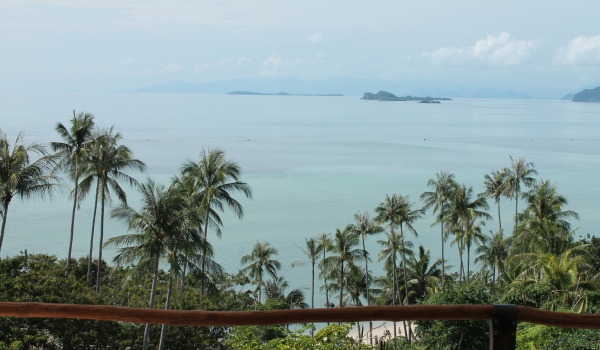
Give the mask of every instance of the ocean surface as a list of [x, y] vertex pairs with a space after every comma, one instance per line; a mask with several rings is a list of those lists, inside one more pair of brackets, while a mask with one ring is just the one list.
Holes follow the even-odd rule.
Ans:
[[[600, 105], [551, 100], [458, 99], [437, 104], [365, 101], [357, 97], [256, 96], [182, 94], [104, 93], [0, 94], [0, 127], [13, 142], [18, 132], [24, 131], [26, 142], [38, 141], [44, 143], [59, 140], [54, 128], [57, 122], [68, 123], [74, 110], [94, 113], [98, 126], [113, 126], [124, 135], [124, 142], [149, 168], [145, 174], [130, 174], [141, 181], [149, 177], [167, 185], [186, 159], [197, 160], [202, 147], [220, 147], [242, 167], [242, 180], [251, 185], [254, 195], [252, 200], [238, 197], [245, 210], [243, 221], [228, 212], [223, 214], [224, 226], [221, 240], [209, 231], [209, 237], [216, 249], [216, 260], [233, 274], [241, 268], [240, 258], [250, 252], [255, 241], [268, 241], [279, 250], [278, 259], [283, 266], [280, 273], [290, 282], [290, 288], [301, 288], [310, 297], [310, 266], [290, 268], [292, 261], [304, 259], [300, 248], [306, 238], [335, 230], [353, 222], [353, 215], [360, 211], [372, 211], [389, 194], [411, 195], [415, 210], [421, 207], [420, 194], [430, 189], [425, 185], [440, 169], [454, 173], [457, 181], [473, 187], [475, 193], [483, 192], [483, 175], [510, 165], [509, 156], [533, 162], [540, 178], [556, 183], [558, 192], [569, 199], [568, 209], [580, 213], [580, 220], [572, 223], [580, 235], [597, 234], [600, 222]], [[2, 256], [14, 255], [26, 249], [31, 253], [48, 253], [63, 258], [67, 256], [72, 202], [66, 197], [72, 185], [67, 182], [65, 189], [51, 200], [15, 201], [10, 205]], [[77, 257], [88, 255], [93, 203], [89, 200], [78, 210], [73, 255]], [[439, 258], [441, 250], [438, 226], [431, 227], [434, 217], [429, 211], [425, 218], [415, 223], [418, 235], [409, 239], [430, 249], [434, 258]], [[373, 260], [372, 274], [383, 275], [381, 265], [376, 263], [381, 236], [368, 238], [367, 247]], [[502, 199], [502, 224], [509, 232], [512, 228], [514, 202]], [[108, 218], [105, 237], [112, 237], [126, 233], [125, 225]], [[483, 228], [486, 233], [498, 231], [496, 204], [490, 199], [490, 214], [495, 217]], [[135, 189], [128, 189], [129, 205], [139, 209], [139, 198]], [[457, 258], [456, 248], [447, 246], [449, 259]], [[315, 306], [324, 305], [324, 296], [317, 294]], [[111, 260], [115, 250], [105, 250], [104, 257]]]

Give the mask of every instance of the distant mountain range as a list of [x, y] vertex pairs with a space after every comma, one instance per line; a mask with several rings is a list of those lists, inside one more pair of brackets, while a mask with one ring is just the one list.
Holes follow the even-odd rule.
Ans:
[[214, 82], [192, 83], [176, 81], [147, 86], [133, 90], [134, 92], [157, 93], [192, 93], [225, 94], [232, 92], [245, 93], [259, 91], [284, 91], [290, 95], [331, 95], [362, 96], [365, 91], [392, 91], [399, 92], [398, 96], [416, 95], [421, 96], [446, 96], [450, 98], [506, 98], [515, 99], [532, 98], [527, 94], [518, 92], [513, 89], [481, 89], [466, 85], [454, 84], [446, 88], [428, 89], [423, 85], [432, 85], [437, 84], [414, 81], [382, 81], [370, 79], [337, 79], [318, 81], [310, 81], [295, 79], [248, 78]]
[[585, 89], [573, 95], [572, 100], [574, 102], [600, 102], [600, 86], [593, 89]]

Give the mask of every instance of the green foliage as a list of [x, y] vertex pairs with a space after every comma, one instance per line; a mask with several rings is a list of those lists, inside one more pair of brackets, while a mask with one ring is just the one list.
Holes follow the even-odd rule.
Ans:
[[[417, 335], [421, 338], [419, 345], [440, 350], [461, 349], [472, 349], [476, 350], [488, 348], [489, 344], [489, 322], [485, 321], [419, 321], [417, 324]], [[444, 291], [439, 292], [432, 296], [425, 304], [434, 305], [477, 304], [491, 304], [488, 287], [476, 284], [461, 284], [454, 286], [450, 286]]]
[[525, 287], [520, 281], [514, 281], [502, 298], [502, 303], [522, 305], [538, 308], [544, 308], [551, 300], [554, 295], [552, 286], [546, 283], [538, 283], [530, 282], [525, 284]]
[[[299, 350], [336, 350], [340, 349], [361, 350], [373, 349], [369, 345], [363, 344], [353, 339], [347, 335], [352, 327], [351, 323], [340, 325], [332, 324], [319, 331], [312, 337], [306, 333], [310, 326], [305, 327], [295, 332], [286, 331], [282, 326], [260, 327], [236, 327], [232, 332], [226, 343], [234, 349], [253, 350], [286, 350], [290, 349]], [[281, 327], [280, 329], [285, 332], [284, 336], [275, 338], [267, 341], [264, 339], [265, 331], [274, 327]]]
[[595, 330], [549, 327], [527, 323], [520, 323], [518, 327], [517, 338], [517, 349], [522, 350], [596, 350], [600, 344], [600, 332]]

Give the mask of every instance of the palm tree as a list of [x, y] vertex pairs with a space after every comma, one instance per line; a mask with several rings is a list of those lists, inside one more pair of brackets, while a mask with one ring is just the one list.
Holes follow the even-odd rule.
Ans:
[[520, 223], [518, 229], [519, 234], [515, 238], [516, 243], [522, 246], [528, 245], [530, 251], [534, 251], [559, 255], [570, 248], [573, 239], [572, 237], [574, 233], [571, 229], [571, 225], [568, 220], [571, 219], [579, 219], [579, 215], [575, 211], [562, 209], [568, 204], [566, 198], [558, 194], [556, 190], [556, 186], [547, 181], [541, 181], [535, 184], [531, 190], [524, 194], [524, 198], [528, 204], [523, 213], [519, 215], [519, 219]]
[[[385, 232], [387, 239], [385, 240], [378, 240], [378, 243], [382, 246], [382, 250], [379, 253], [378, 261], [385, 260], [385, 265], [387, 269], [392, 271], [392, 277], [393, 281], [392, 286], [392, 305], [396, 305], [396, 299], [399, 306], [402, 304], [402, 299], [400, 291], [397, 260], [398, 255], [401, 254], [411, 253], [410, 248], [412, 248], [412, 243], [408, 241], [403, 240], [398, 234], [394, 233], [390, 225], [390, 233]], [[394, 339], [396, 336], [396, 324], [394, 321]], [[403, 322], [406, 335], [407, 331], [406, 322]]]
[[445, 257], [444, 253], [445, 245], [445, 240], [447, 236], [444, 231], [444, 216], [452, 193], [457, 186], [457, 185], [454, 179], [454, 174], [451, 174], [444, 171], [441, 171], [436, 174], [436, 179], [430, 179], [427, 184], [428, 187], [433, 187], [433, 191], [423, 193], [420, 197], [424, 202], [423, 211], [433, 207], [433, 213], [440, 212], [436, 220], [432, 225], [432, 226], [439, 222], [441, 228], [442, 280], [442, 288], [444, 284], [445, 264]]
[[[479, 195], [474, 200], [472, 187], [466, 188], [465, 184], [456, 187], [452, 194], [448, 212], [445, 221], [454, 233], [462, 234], [470, 230], [470, 226], [474, 225], [476, 219], [490, 219], [491, 217], [487, 212], [483, 211], [489, 208], [485, 197]], [[465, 245], [459, 244], [460, 265], [459, 276], [459, 280], [462, 281], [463, 267], [462, 253]]]
[[281, 276], [277, 276], [271, 280], [267, 280], [264, 284], [265, 297], [271, 299], [279, 301], [285, 304], [290, 309], [299, 308], [303, 309], [308, 308], [308, 304], [304, 303], [304, 295], [302, 291], [296, 288], [286, 295], [285, 292], [286, 288], [290, 286], [286, 280]]
[[[101, 211], [100, 218], [100, 240], [97, 272], [96, 291], [99, 292], [100, 288], [101, 267], [104, 231], [104, 226], [105, 208], [106, 202], [112, 202], [111, 191], [112, 190], [124, 206], [127, 204], [127, 197], [125, 192], [120, 185], [118, 181], [124, 181], [128, 182], [130, 186], [138, 186], [138, 181], [122, 171], [125, 170], [136, 170], [142, 172], [145, 170], [146, 166], [144, 162], [133, 158], [133, 152], [126, 146], [118, 144], [122, 141], [122, 135], [119, 133], [113, 133], [113, 126], [109, 129], [100, 131], [97, 140], [94, 144], [94, 149], [90, 151], [91, 159], [85, 172], [86, 176], [82, 180], [80, 197], [84, 197], [89, 190], [94, 180], [97, 182], [97, 194], [100, 198]], [[95, 208], [94, 212], [93, 227], [95, 224]]]
[[61, 123], [57, 123], [55, 130], [60, 135], [64, 142], [52, 142], [51, 146], [56, 155], [59, 159], [58, 168], [66, 169], [73, 180], [75, 184], [73, 195], [73, 204], [70, 234], [70, 239], [65, 276], [69, 275], [74, 233], [75, 216], [78, 202], [79, 178], [81, 171], [80, 166], [86, 161], [87, 157], [88, 145], [93, 141], [92, 130], [95, 127], [93, 114], [81, 112], [78, 116], [73, 110], [73, 117], [70, 122], [72, 127], [68, 128]]
[[[311, 308], [314, 308], [314, 302], [315, 280], [315, 265], [320, 255], [322, 247], [321, 248], [315, 238], [305, 239], [305, 248], [299, 247], [300, 249], [308, 259], [308, 262], [310, 262], [312, 270], [311, 279], [312, 284], [311, 291]], [[303, 265], [306, 261], [295, 261], [290, 265], [293, 267]], [[311, 336], [315, 335], [314, 334], [314, 322], [311, 328]]]
[[[2, 226], [0, 234], [0, 250], [1, 250], [5, 232], [9, 206], [14, 197], [18, 197], [24, 200], [36, 196], [45, 197], [46, 195], [51, 196], [54, 189], [59, 183], [59, 178], [52, 173], [52, 169], [56, 166], [55, 157], [47, 154], [44, 146], [38, 143], [25, 144], [23, 140], [24, 135], [21, 131], [18, 135], [11, 150], [7, 135], [0, 130], [0, 214], [2, 217]], [[30, 158], [34, 155], [40, 157], [33, 162]]]
[[[188, 160], [184, 163], [181, 169], [182, 177], [193, 181], [197, 190], [198, 200], [205, 216], [204, 221], [204, 239], [207, 239], [208, 226], [210, 225], [216, 229], [217, 236], [221, 238], [221, 231], [220, 227], [222, 224], [220, 217], [215, 209], [223, 210], [224, 206], [228, 206], [239, 218], [243, 217], [243, 207], [237, 200], [232, 197], [233, 193], [240, 192], [248, 198], [252, 198], [252, 192], [250, 187], [247, 183], [239, 181], [240, 172], [240, 168], [235, 162], [226, 159], [225, 152], [219, 148], [214, 149], [202, 149], [199, 162]], [[201, 293], [204, 294], [204, 279], [201, 285]], [[205, 266], [203, 264], [202, 273], [204, 275]]]
[[476, 253], [480, 255], [475, 259], [475, 263], [481, 262], [484, 268], [490, 268], [492, 271], [492, 284], [496, 285], [496, 280], [500, 280], [502, 272], [504, 269], [504, 265], [507, 258], [511, 240], [510, 237], [506, 238], [502, 235], [504, 231], [500, 230], [494, 234], [490, 231], [491, 237], [486, 238], [489, 244], [480, 245], [476, 250]]
[[514, 230], [516, 234], [518, 223], [518, 199], [521, 193], [521, 185], [529, 187], [535, 183], [535, 179], [531, 176], [539, 173], [534, 169], [534, 163], [526, 163], [525, 158], [522, 157], [515, 160], [510, 155], [511, 164], [511, 168], [505, 168], [506, 177], [505, 184], [507, 192], [510, 193], [510, 197], [515, 199], [515, 223]]
[[331, 248], [332, 255], [326, 258], [323, 262], [324, 267], [328, 270], [338, 275], [340, 295], [339, 296], [339, 307], [343, 307], [344, 275], [356, 262], [365, 258], [362, 250], [354, 248], [359, 244], [358, 237], [347, 225], [343, 230], [336, 229], [333, 240], [333, 244]]
[[500, 200], [502, 196], [509, 196], [508, 188], [506, 182], [507, 174], [504, 168], [502, 171], [494, 170], [489, 174], [484, 175], [484, 182], [485, 190], [484, 195], [494, 199], [494, 200], [497, 205], [498, 212], [498, 216], [499, 230], [502, 230], [501, 222], [500, 207]]
[[282, 267], [279, 261], [273, 259], [278, 253], [277, 249], [273, 247], [267, 242], [257, 242], [254, 245], [252, 252], [246, 255], [241, 258], [241, 264], [250, 264], [242, 269], [243, 271], [253, 278], [257, 286], [258, 296], [257, 302], [261, 302], [262, 298], [263, 280], [265, 272], [273, 278], [277, 277], [277, 271]]
[[[160, 261], [168, 257], [168, 262], [172, 269], [171, 273], [175, 273], [181, 265], [181, 258], [186, 251], [202, 243], [201, 236], [190, 227], [186, 207], [186, 203], [182, 195], [172, 187], [166, 188], [161, 185], [156, 185], [153, 180], [149, 179], [145, 183], [140, 185], [139, 189], [142, 196], [142, 210], [139, 212], [124, 204], [113, 210], [111, 216], [119, 219], [128, 225], [128, 229], [134, 233], [111, 238], [106, 242], [105, 247], [116, 246], [123, 246], [113, 260], [116, 264], [123, 265], [136, 263], [131, 272], [135, 278], [150, 271], [153, 275], [149, 308], [153, 308], [158, 278]], [[147, 349], [150, 324], [147, 324], [144, 332], [143, 343], [143, 349]]]
[[437, 260], [430, 265], [431, 260], [430, 251], [429, 249], [425, 250], [421, 244], [419, 247], [418, 257], [412, 256], [408, 262], [408, 271], [410, 278], [409, 283], [412, 287], [413, 293], [417, 302], [420, 302], [426, 300], [438, 286], [442, 273], [441, 267], [442, 263], [441, 259]]
[[324, 284], [326, 300], [326, 308], [330, 308], [329, 295], [329, 289], [327, 281], [327, 275], [326, 270], [323, 263], [326, 259], [326, 255], [327, 251], [331, 250], [332, 246], [333, 246], [333, 242], [329, 234], [321, 233], [316, 238], [319, 249], [323, 252], [323, 257], [319, 265], [321, 271], [319, 276], [323, 275], [322, 276], [324, 280]]
[[467, 263], [466, 282], [469, 283], [470, 273], [470, 253], [472, 244], [475, 243], [478, 247], [487, 242], [487, 237], [482, 232], [482, 227], [486, 223], [482, 220], [477, 221], [478, 218], [473, 209], [469, 208], [461, 226], [455, 228], [456, 232], [456, 237], [455, 241], [461, 246], [463, 251], [465, 246], [467, 250]]
[[[374, 235], [383, 232], [383, 228], [374, 221], [370, 219], [370, 215], [368, 211], [363, 213], [356, 213], [354, 216], [356, 223], [351, 225], [353, 232], [361, 237], [363, 249], [363, 252], [365, 256], [365, 270], [366, 278], [365, 276], [367, 306], [371, 305], [370, 301], [369, 286], [370, 279], [369, 278], [368, 260], [369, 260], [365, 246], [365, 240], [368, 235]], [[372, 334], [372, 323], [370, 320], [369, 324], [370, 328], [370, 334]], [[372, 343], [372, 337], [370, 337], [371, 341]]]

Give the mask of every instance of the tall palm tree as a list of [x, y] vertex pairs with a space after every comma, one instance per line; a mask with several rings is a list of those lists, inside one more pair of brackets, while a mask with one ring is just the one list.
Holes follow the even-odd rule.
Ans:
[[506, 190], [510, 193], [510, 197], [515, 199], [515, 221], [514, 232], [516, 233], [518, 222], [518, 200], [521, 193], [521, 186], [523, 185], [529, 187], [534, 184], [536, 180], [532, 175], [537, 175], [538, 173], [534, 168], [534, 164], [531, 162], [527, 163], [523, 157], [519, 158], [515, 160], [510, 156], [511, 165], [510, 168], [505, 168], [506, 177], [505, 182]]
[[488, 196], [489, 198], [493, 198], [497, 205], [499, 230], [502, 230], [501, 222], [500, 207], [500, 200], [502, 196], [506, 196], [510, 195], [506, 182], [507, 174], [504, 168], [502, 171], [492, 170], [490, 174], [484, 175], [484, 184], [485, 188], [484, 195]]
[[[491, 217], [486, 211], [489, 207], [486, 199], [482, 194], [473, 199], [473, 192], [472, 187], [467, 188], [464, 184], [456, 187], [452, 194], [448, 212], [445, 221], [454, 233], [463, 233], [469, 230], [471, 225], [476, 223], [472, 220], [483, 219], [491, 219]], [[462, 253], [465, 245], [459, 243], [459, 254], [461, 257], [459, 275], [459, 280], [462, 281], [463, 267]]]
[[490, 243], [479, 246], [476, 250], [476, 253], [480, 255], [475, 259], [475, 263], [481, 262], [484, 268], [490, 268], [492, 271], [492, 284], [496, 285], [496, 280], [500, 280], [506, 259], [508, 258], [508, 253], [510, 246], [510, 237], [506, 238], [502, 235], [504, 231], [500, 230], [494, 234], [490, 231], [491, 236], [486, 240]]
[[359, 249], [355, 248], [359, 242], [358, 234], [357, 236], [348, 225], [343, 230], [336, 229], [333, 239], [333, 244], [331, 249], [332, 255], [326, 258], [323, 262], [325, 268], [338, 276], [340, 293], [339, 298], [339, 307], [343, 307], [344, 275], [357, 262], [364, 259], [364, 253]]
[[246, 255], [241, 258], [241, 264], [249, 264], [241, 270], [243, 271], [253, 278], [257, 286], [258, 296], [257, 302], [261, 302], [262, 298], [263, 281], [265, 273], [274, 278], [277, 276], [277, 271], [282, 267], [279, 261], [273, 259], [278, 253], [277, 249], [273, 247], [267, 242], [256, 242], [251, 253]]
[[439, 213], [436, 220], [432, 225], [432, 226], [439, 222], [441, 228], [442, 280], [442, 288], [444, 284], [444, 275], [446, 270], [445, 266], [445, 256], [444, 252], [445, 246], [445, 240], [447, 236], [444, 231], [444, 216], [452, 193], [457, 186], [454, 175], [444, 171], [441, 171], [436, 174], [436, 179], [429, 179], [427, 186], [433, 188], [433, 191], [423, 193], [420, 197], [424, 202], [423, 211], [433, 207], [433, 213]]
[[[370, 235], [374, 235], [380, 233], [384, 231], [382, 227], [375, 221], [370, 218], [369, 212], [365, 212], [363, 213], [356, 213], [354, 216], [356, 223], [351, 225], [353, 232], [361, 237], [364, 255], [365, 255], [365, 272], [366, 276], [364, 280], [366, 284], [366, 292], [367, 306], [371, 305], [369, 288], [370, 290], [369, 281], [370, 283], [368, 264], [369, 259], [365, 245], [365, 241], [366, 237]], [[370, 334], [372, 334], [372, 323], [370, 320], [369, 324], [370, 328]], [[371, 341], [372, 343], [372, 337], [370, 337]]]
[[[207, 239], [208, 226], [212, 225], [216, 230], [217, 237], [221, 237], [221, 228], [222, 222], [218, 213], [215, 209], [223, 210], [225, 206], [230, 207], [239, 218], [243, 217], [243, 207], [232, 195], [239, 192], [248, 198], [252, 198], [252, 190], [248, 184], [239, 180], [241, 170], [238, 164], [233, 161], [227, 159], [224, 151], [219, 148], [214, 149], [202, 149], [200, 156], [200, 160], [197, 162], [190, 160], [185, 161], [181, 169], [182, 177], [193, 181], [197, 190], [198, 198], [200, 205], [204, 212], [204, 238]], [[201, 284], [201, 293], [204, 294], [204, 279]], [[205, 269], [204, 264], [201, 271], [204, 276]]]
[[[6, 134], [0, 130], [0, 216], [2, 216], [2, 227], [0, 233], [0, 250], [1, 250], [5, 232], [9, 206], [14, 197], [20, 197], [22, 200], [37, 196], [43, 197], [52, 195], [54, 189], [60, 182], [59, 178], [51, 172], [56, 164], [55, 157], [48, 155], [43, 145], [36, 143], [25, 144], [23, 139], [24, 135], [22, 132], [18, 134], [12, 148]], [[31, 156], [38, 156], [38, 160], [32, 161]]]
[[467, 263], [466, 282], [469, 283], [470, 273], [470, 254], [472, 245], [475, 244], [479, 247], [480, 246], [487, 242], [487, 237], [482, 232], [482, 228], [485, 224], [484, 220], [479, 220], [473, 209], [467, 209], [467, 214], [461, 226], [456, 227], [456, 241], [462, 248], [463, 251], [466, 246], [467, 254]]
[[[112, 202], [111, 191], [116, 195], [123, 205], [127, 205], [127, 197], [125, 192], [118, 181], [125, 181], [131, 186], [138, 187], [138, 181], [123, 171], [128, 170], [134, 170], [142, 172], [145, 170], [146, 166], [144, 162], [133, 158], [133, 152], [126, 146], [120, 144], [123, 136], [119, 133], [114, 133], [112, 126], [110, 129], [100, 131], [96, 141], [93, 145], [94, 149], [90, 151], [91, 159], [85, 173], [85, 177], [82, 181], [80, 198], [87, 194], [94, 180], [97, 182], [97, 196], [99, 196], [101, 209], [100, 218], [100, 236], [99, 251], [97, 271], [96, 291], [99, 292], [100, 287], [102, 252], [103, 246], [105, 207], [107, 202]], [[94, 226], [96, 213], [94, 211]]]
[[524, 249], [537, 252], [548, 253], [559, 255], [571, 247], [574, 232], [571, 229], [570, 219], [580, 219], [577, 212], [563, 209], [568, 203], [566, 198], [558, 194], [556, 190], [556, 186], [547, 181], [540, 181], [534, 185], [532, 189], [524, 194], [524, 198], [528, 205], [519, 217], [520, 222], [515, 242]]
[[[397, 260], [399, 255], [406, 254], [408, 249], [409, 254], [411, 253], [410, 248], [412, 248], [412, 243], [403, 239], [390, 228], [390, 233], [385, 232], [386, 240], [380, 240], [376, 241], [383, 247], [379, 253], [378, 261], [385, 260], [385, 265], [388, 271], [392, 270], [392, 292], [391, 296], [392, 301], [392, 305], [396, 305], [396, 299], [398, 305], [402, 305], [401, 288], [400, 290], [398, 267]], [[396, 336], [396, 324], [394, 321], [394, 339]], [[407, 331], [406, 322], [403, 322], [406, 335]]]
[[75, 218], [78, 200], [79, 180], [81, 173], [81, 167], [87, 158], [88, 145], [93, 141], [92, 131], [95, 126], [93, 114], [81, 112], [77, 115], [73, 110], [73, 117], [70, 122], [71, 126], [68, 128], [60, 122], [56, 125], [55, 129], [64, 142], [52, 142], [51, 147], [59, 160], [57, 168], [66, 169], [69, 175], [73, 179], [75, 186], [73, 192], [73, 203], [70, 234], [70, 238], [65, 275], [69, 275], [74, 233]]
[[323, 275], [322, 276], [324, 280], [324, 284], [326, 300], [326, 308], [330, 308], [329, 295], [329, 289], [327, 279], [327, 275], [326, 270], [323, 263], [326, 259], [326, 253], [333, 247], [333, 242], [330, 235], [325, 233], [320, 233], [316, 238], [319, 249], [323, 252], [323, 257], [319, 265], [321, 271], [319, 276]]
[[[312, 271], [311, 278], [312, 287], [311, 288], [311, 308], [314, 308], [315, 277], [315, 265], [320, 255], [322, 249], [315, 238], [305, 239], [305, 248], [299, 247], [310, 263]], [[305, 264], [305, 261], [293, 261], [291, 265], [293, 267]], [[311, 336], [315, 335], [314, 334], [314, 322], [311, 328]]]
[[367, 236], [373, 235], [384, 232], [384, 229], [375, 221], [370, 218], [370, 212], [365, 212], [363, 213], [357, 213], [354, 215], [355, 223], [350, 225], [350, 229], [357, 235], [361, 238], [363, 250], [363, 253], [365, 257], [365, 270], [366, 278], [365, 280], [367, 284], [366, 287], [366, 293], [367, 305], [370, 306], [369, 288], [368, 284], [369, 280], [368, 257], [367, 251], [365, 245], [365, 241]]
[[442, 262], [441, 258], [432, 263], [431, 262], [431, 257], [429, 248], [427, 250], [420, 244], [417, 257], [413, 255], [408, 262], [409, 284], [413, 287], [412, 289], [417, 302], [424, 301], [431, 295], [432, 291], [436, 290], [442, 274], [441, 268]]
[[[168, 263], [173, 269], [173, 274], [180, 264], [180, 260], [183, 254], [173, 252], [185, 251], [203, 242], [197, 232], [190, 228], [185, 200], [181, 194], [172, 187], [167, 188], [161, 185], [156, 185], [153, 180], [149, 179], [138, 187], [142, 197], [142, 210], [138, 212], [124, 203], [113, 210], [111, 216], [120, 220], [128, 225], [128, 230], [136, 232], [111, 238], [103, 246], [123, 246], [113, 260], [116, 264], [123, 265], [137, 263], [131, 271], [134, 277], [151, 272], [153, 276], [149, 308], [153, 308], [158, 278], [160, 261], [167, 257], [171, 259]], [[143, 340], [143, 349], [147, 349], [150, 324], [146, 324]]]

